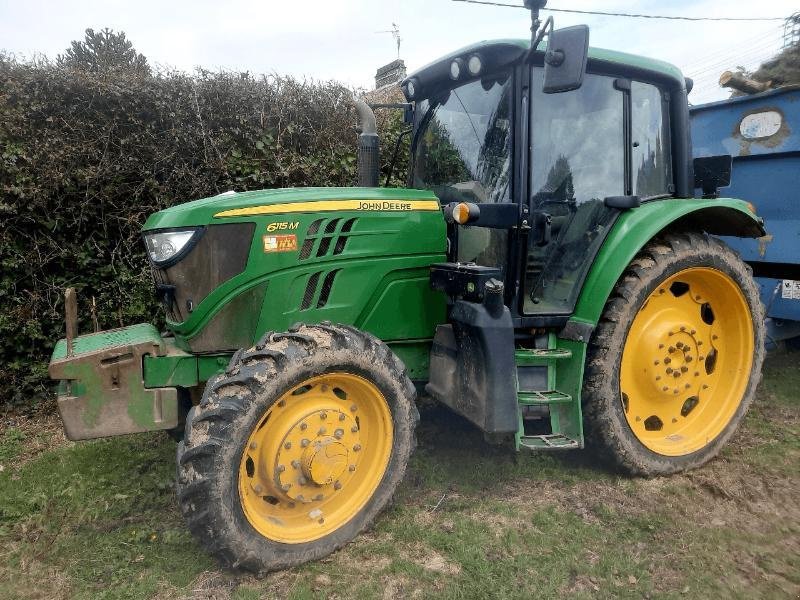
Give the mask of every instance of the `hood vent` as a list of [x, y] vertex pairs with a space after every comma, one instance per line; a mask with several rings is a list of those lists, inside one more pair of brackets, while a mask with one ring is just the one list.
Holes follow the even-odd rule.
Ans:
[[318, 271], [313, 273], [309, 276], [305, 291], [300, 306], [300, 310], [307, 310], [311, 308], [316, 297], [316, 308], [322, 308], [327, 305], [337, 275], [342, 269], [335, 269], [326, 273], [325, 275], [317, 298], [317, 293], [319, 287], [319, 283], [324, 271]]
[[319, 258], [331, 255], [339, 255], [344, 252], [349, 235], [359, 218], [355, 217], [345, 220], [338, 218], [328, 220], [318, 219], [312, 222], [308, 229], [299, 254], [299, 260], [309, 259], [312, 255]]

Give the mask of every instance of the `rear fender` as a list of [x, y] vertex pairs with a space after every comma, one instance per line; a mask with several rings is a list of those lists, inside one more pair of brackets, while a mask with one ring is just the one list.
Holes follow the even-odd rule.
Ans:
[[704, 231], [711, 234], [758, 238], [766, 234], [762, 219], [755, 215], [750, 205], [742, 200], [728, 199], [699, 200], [691, 199], [673, 199], [648, 202], [637, 208], [624, 212], [619, 218], [603, 244], [586, 279], [568, 329], [575, 331], [581, 331], [596, 326], [612, 290], [630, 263], [646, 244], [665, 229]]

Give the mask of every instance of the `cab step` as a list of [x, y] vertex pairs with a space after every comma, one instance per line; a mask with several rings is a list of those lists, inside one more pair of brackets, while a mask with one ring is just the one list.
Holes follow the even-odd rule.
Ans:
[[560, 434], [550, 434], [546, 435], [541, 435], [523, 436], [519, 438], [519, 446], [533, 450], [561, 450], [576, 449], [580, 448], [580, 443], [577, 441]]
[[548, 391], [519, 391], [517, 394], [519, 404], [524, 405], [542, 405], [567, 404], [572, 402], [572, 396], [552, 389]]
[[515, 361], [518, 366], [547, 366], [554, 360], [561, 360], [571, 358], [572, 354], [571, 350], [560, 348], [555, 348], [551, 349], [515, 349]]

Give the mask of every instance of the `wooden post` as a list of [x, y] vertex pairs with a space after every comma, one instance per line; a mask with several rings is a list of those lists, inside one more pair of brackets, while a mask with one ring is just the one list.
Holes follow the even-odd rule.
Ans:
[[73, 341], [77, 334], [77, 307], [76, 290], [71, 287], [66, 289], [65, 296], [65, 311], [66, 333], [67, 355], [69, 357], [73, 355]]

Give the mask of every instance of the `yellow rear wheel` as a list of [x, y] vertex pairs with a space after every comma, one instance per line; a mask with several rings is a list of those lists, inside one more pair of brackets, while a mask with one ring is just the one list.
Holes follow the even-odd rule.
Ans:
[[393, 436], [392, 417], [384, 396], [375, 385], [363, 378], [349, 373], [334, 372], [310, 378], [284, 394], [268, 409], [247, 440], [239, 469], [239, 495], [245, 515], [256, 530], [266, 538], [286, 543], [310, 542], [337, 530], [357, 515], [375, 491], [386, 470], [391, 453]]
[[701, 449], [717, 437], [731, 420], [743, 398], [750, 376], [754, 354], [753, 317], [740, 287], [728, 274], [710, 267], [693, 267], [670, 276], [653, 291], [639, 310], [628, 333], [623, 352], [620, 382], [621, 399], [628, 424], [641, 443], [654, 452], [669, 456], [686, 455]]
[[730, 248], [716, 238], [700, 233], [667, 234], [647, 245], [630, 265], [617, 284], [589, 344], [583, 391], [583, 406], [588, 442], [630, 473], [649, 475], [667, 474], [698, 467], [715, 456], [737, 428], [754, 397], [764, 356], [764, 317], [758, 290], [746, 265]]

